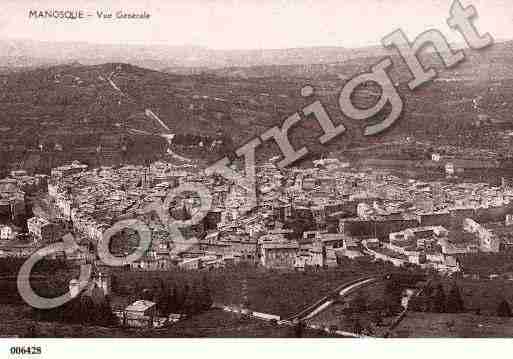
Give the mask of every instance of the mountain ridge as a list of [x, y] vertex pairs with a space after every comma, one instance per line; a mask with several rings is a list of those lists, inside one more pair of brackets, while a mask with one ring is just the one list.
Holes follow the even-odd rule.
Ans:
[[129, 63], [152, 69], [161, 70], [168, 68], [209, 68], [242, 67], [277, 65], [296, 65], [318, 63], [320, 64], [338, 62], [361, 57], [390, 55], [394, 51], [380, 46], [369, 46], [358, 48], [349, 48], [333, 46], [301, 47], [282, 49], [273, 49], [223, 50], [191, 45], [183, 45], [177, 46], [157, 44], [152, 45], [130, 44], [99, 44], [83, 42], [47, 42], [31, 40], [9, 39], [0, 40], [0, 50], [3, 55], [0, 59], [0, 67], [31, 67], [61, 64], [76, 61], [90, 65], [112, 62]]

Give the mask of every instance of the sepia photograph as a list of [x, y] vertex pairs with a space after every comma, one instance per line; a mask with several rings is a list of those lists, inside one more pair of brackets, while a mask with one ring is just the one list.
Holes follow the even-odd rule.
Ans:
[[[382, 343], [406, 343], [427, 355], [443, 342], [477, 343], [477, 339], [513, 338], [513, 8], [511, 0], [81, 0], [3, 0], [0, 23], [0, 357], [66, 357], [52, 349], [91, 356], [96, 343], [108, 359], [134, 345], [130, 358], [153, 342], [160, 355], [188, 355], [186, 347], [197, 339], [223, 344], [218, 350], [246, 355], [274, 339], [297, 351], [305, 343], [311, 343], [304, 356], [332, 345], [339, 349], [321, 355], [341, 355], [345, 342], [356, 350], [372, 342], [378, 354]], [[248, 346], [227, 344], [235, 339], [250, 340]]]

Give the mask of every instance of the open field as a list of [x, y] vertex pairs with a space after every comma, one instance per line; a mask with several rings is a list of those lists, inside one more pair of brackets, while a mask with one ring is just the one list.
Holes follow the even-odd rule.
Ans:
[[[465, 309], [472, 312], [480, 311], [481, 314], [494, 316], [496, 314], [499, 303], [504, 299], [513, 305], [513, 281], [500, 279], [490, 280], [476, 280], [464, 279], [457, 281], [464, 303]], [[452, 286], [452, 281], [446, 281], [444, 284], [444, 289], [447, 294]]]
[[[214, 301], [227, 305], [240, 305], [245, 302], [249, 309], [261, 312], [287, 317], [293, 315], [324, 296], [330, 293], [338, 286], [348, 281], [364, 276], [364, 274], [337, 268], [333, 269], [308, 272], [272, 272], [251, 268], [244, 270], [230, 270], [203, 272], [184, 272], [180, 271], [166, 272], [127, 272], [114, 274], [118, 279], [120, 290], [116, 293], [126, 298], [125, 292], [130, 297], [135, 298], [134, 294], [139, 292], [144, 288], [158, 287], [161, 279], [167, 287], [171, 288], [175, 285], [181, 287], [186, 283], [193, 284], [205, 278], [209, 285]], [[145, 283], [138, 287], [133, 283]], [[247, 295], [247, 302], [243, 297]], [[242, 290], [245, 285], [246, 291]]]
[[[326, 327], [335, 327], [339, 330], [353, 332], [357, 323], [366, 334], [380, 337], [384, 335], [394, 318], [393, 314], [389, 316], [384, 316], [382, 310], [384, 308], [385, 288], [385, 282], [378, 282], [348, 295], [340, 299], [325, 310], [307, 321], [308, 324]], [[367, 307], [360, 311], [356, 311], [348, 310], [349, 306], [353, 306], [360, 300], [361, 305]]]
[[[76, 325], [54, 322], [36, 322], [30, 318], [30, 308], [23, 306], [2, 305], [0, 309], [0, 313], [3, 319], [0, 325], [0, 337], [37, 337], [60, 338], [141, 338], [145, 337], [152, 338], [201, 338], [205, 337], [216, 338], [262, 338], [266, 337], [283, 338], [295, 337], [294, 327], [276, 325], [272, 323], [240, 316], [235, 314], [214, 309], [191, 318], [186, 319], [166, 328], [134, 330], [117, 327], [105, 327]], [[313, 330], [305, 330], [302, 336], [316, 338], [329, 337], [330, 335], [324, 332]]]
[[391, 337], [440, 338], [438, 337], [454, 338], [504, 338], [513, 336], [513, 318], [504, 318], [488, 316], [480, 316], [472, 314], [423, 313], [415, 312], [409, 312], [406, 316], [394, 331]]

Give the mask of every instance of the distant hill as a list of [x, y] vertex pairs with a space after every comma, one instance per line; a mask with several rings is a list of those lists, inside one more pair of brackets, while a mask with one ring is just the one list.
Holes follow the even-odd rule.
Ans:
[[[258, 55], [251, 51], [219, 52], [217, 57], [208, 58], [211, 50], [190, 47], [174, 48], [164, 46], [160, 52], [141, 47], [154, 68], [159, 64], [166, 65], [170, 73], [138, 66], [146, 59], [131, 47], [121, 48], [104, 45], [77, 44], [73, 47], [69, 44], [49, 44], [39, 52], [39, 59], [48, 59], [46, 65], [25, 69], [32, 60], [29, 55], [42, 43], [29, 42], [15, 48], [19, 61], [13, 72], [12, 62], [0, 72], [0, 142], [4, 148], [12, 145], [12, 140], [34, 149], [42, 139], [50, 141], [73, 141], [72, 146], [95, 146], [112, 133], [125, 133], [155, 136], [172, 133], [180, 135], [180, 149], [200, 158], [213, 154], [209, 147], [213, 139], [222, 138], [241, 144], [275, 125], [280, 125], [284, 119], [313, 101], [300, 97], [300, 88], [311, 83], [335, 121], [342, 121], [349, 130], [327, 146], [321, 146], [317, 139], [321, 134], [318, 124], [312, 119], [303, 121], [295, 127], [291, 135], [295, 146], [308, 144], [314, 155], [375, 143], [411, 137], [423, 141], [461, 146], [490, 148], [497, 151], [511, 151], [511, 143], [499, 141], [497, 126], [513, 130], [513, 81], [513, 42], [498, 43], [486, 50], [476, 51], [466, 50], [468, 60], [450, 70], [445, 70], [439, 59], [431, 53], [423, 54], [423, 62], [439, 70], [439, 78], [413, 92], [408, 89], [409, 72], [402, 60], [396, 55], [380, 48], [351, 50], [339, 48], [329, 48], [264, 51]], [[337, 103], [340, 90], [349, 78], [369, 69], [385, 53], [392, 57], [394, 64], [391, 75], [398, 87], [405, 104], [404, 115], [391, 130], [380, 136], [366, 138], [362, 136], [363, 121], [353, 121], [342, 117]], [[369, 87], [357, 94], [355, 102], [364, 107], [373, 105], [379, 95], [379, 89]], [[134, 58], [134, 64], [117, 61], [94, 65], [88, 64], [91, 48], [99, 52], [95, 59]], [[267, 142], [261, 156], [265, 158], [277, 153], [276, 145]], [[52, 65], [50, 53], [56, 54], [66, 64]], [[491, 119], [479, 127], [475, 127], [478, 117]], [[181, 65], [192, 61], [198, 64], [192, 67]], [[258, 66], [240, 66], [241, 61], [250, 64]], [[189, 56], [187, 60], [178, 58], [180, 54]], [[164, 54], [170, 55], [163, 63]]]
[[74, 61], [89, 65], [113, 62], [121, 62], [158, 70], [176, 70], [209, 68], [242, 67], [276, 65], [289, 65], [327, 63], [339, 62], [354, 58], [385, 55], [388, 51], [379, 46], [356, 49], [346, 49], [342, 47], [319, 47], [280, 49], [256, 50], [218, 50], [195, 46], [142, 45], [98, 44], [82, 42], [44, 42], [29, 40], [0, 40], [0, 67], [31, 67], [47, 65], [65, 64]]

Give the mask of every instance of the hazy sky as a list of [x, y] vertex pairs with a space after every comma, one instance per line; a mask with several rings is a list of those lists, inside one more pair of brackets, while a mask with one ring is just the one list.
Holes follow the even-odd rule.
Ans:
[[[435, 27], [443, 31], [453, 42], [463, 40], [445, 25], [452, 0], [121, 0], [66, 0], [2, 0], [2, 9], [0, 15], [0, 38], [25, 38], [38, 40], [81, 41], [108, 43], [155, 43], [175, 45], [196, 45], [221, 49], [276, 48], [318, 46], [362, 46], [379, 43], [381, 37], [400, 27], [411, 37], [427, 29]], [[474, 4], [480, 16], [476, 23], [481, 32], [490, 32], [495, 39], [513, 39], [513, 0], [461, 0], [463, 5]], [[29, 9], [82, 9], [96, 15], [96, 11], [146, 11], [152, 15], [151, 20], [98, 20], [95, 16], [81, 21], [49, 20], [28, 19]]]

